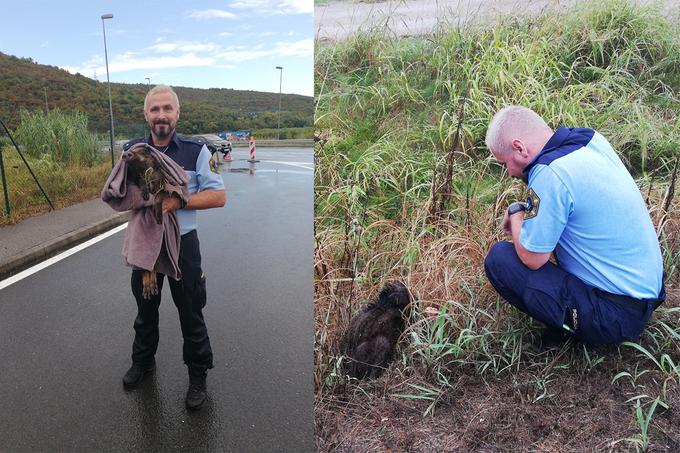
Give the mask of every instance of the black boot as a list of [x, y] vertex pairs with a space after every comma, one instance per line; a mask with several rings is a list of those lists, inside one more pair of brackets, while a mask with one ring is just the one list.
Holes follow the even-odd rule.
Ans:
[[155, 360], [148, 364], [144, 364], [134, 363], [134, 361], [132, 365], [123, 377], [123, 381], [124, 387], [129, 388], [133, 388], [139, 385], [142, 381], [145, 375], [151, 372], [155, 369]]
[[207, 369], [205, 368], [189, 367], [189, 377], [190, 383], [185, 402], [188, 410], [197, 410], [202, 407], [206, 399], [206, 385]]
[[558, 350], [562, 348], [573, 336], [568, 333], [564, 330], [555, 329], [549, 328], [545, 328], [542, 333], [540, 339], [540, 344], [537, 352], [544, 352], [552, 350]]

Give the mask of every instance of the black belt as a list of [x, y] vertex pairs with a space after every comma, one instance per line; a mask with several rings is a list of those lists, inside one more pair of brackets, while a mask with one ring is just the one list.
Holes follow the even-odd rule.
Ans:
[[634, 309], [640, 313], [640, 316], [644, 315], [647, 309], [647, 303], [652, 302], [654, 306], [654, 311], [665, 299], [665, 289], [663, 286], [659, 298], [657, 299], [639, 299], [628, 296], [610, 293], [594, 287], [594, 293], [599, 297], [604, 298], [619, 304], [625, 307]]

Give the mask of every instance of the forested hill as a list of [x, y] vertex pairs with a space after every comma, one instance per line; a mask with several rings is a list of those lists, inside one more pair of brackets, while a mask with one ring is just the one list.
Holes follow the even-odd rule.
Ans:
[[[65, 111], [79, 111], [88, 114], [90, 130], [102, 133], [108, 131], [109, 117], [107, 84], [103, 73], [103, 83], [78, 74], [74, 75], [57, 67], [38, 64], [28, 58], [18, 58], [0, 52], [0, 117], [11, 130], [19, 126], [21, 109], [36, 110], [45, 110], [47, 97], [47, 108]], [[182, 115], [182, 133], [214, 132], [222, 130], [272, 128], [277, 127], [277, 113], [280, 94], [263, 92], [226, 89], [201, 89], [181, 87], [174, 87], [180, 99]], [[143, 100], [148, 88], [146, 84], [133, 84], [111, 83], [116, 134], [136, 134], [145, 129], [142, 111]], [[313, 126], [313, 97], [283, 93], [282, 102], [281, 127]]]

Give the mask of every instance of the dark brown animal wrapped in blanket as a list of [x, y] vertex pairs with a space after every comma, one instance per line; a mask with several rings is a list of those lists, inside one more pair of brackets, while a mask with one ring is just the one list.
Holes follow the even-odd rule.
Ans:
[[158, 293], [156, 272], [160, 272], [177, 281], [181, 276], [178, 263], [180, 238], [176, 212], [172, 212], [164, 218], [162, 207], [163, 200], [169, 196], [178, 196], [184, 205], [188, 199], [188, 177], [185, 171], [171, 159], [147, 144], [140, 143], [125, 151], [111, 173], [102, 192], [102, 199], [114, 209], [118, 211], [132, 210], [132, 215], [126, 231], [123, 254], [128, 265], [147, 271], [143, 277], [143, 296], [147, 298]]

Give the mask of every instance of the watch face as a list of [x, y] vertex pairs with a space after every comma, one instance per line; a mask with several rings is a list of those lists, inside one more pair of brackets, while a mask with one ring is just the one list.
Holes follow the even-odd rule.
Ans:
[[512, 215], [518, 212], [526, 210], [525, 209], [525, 208], [522, 204], [518, 202], [519, 203], [514, 203], [508, 207], [508, 215]]

